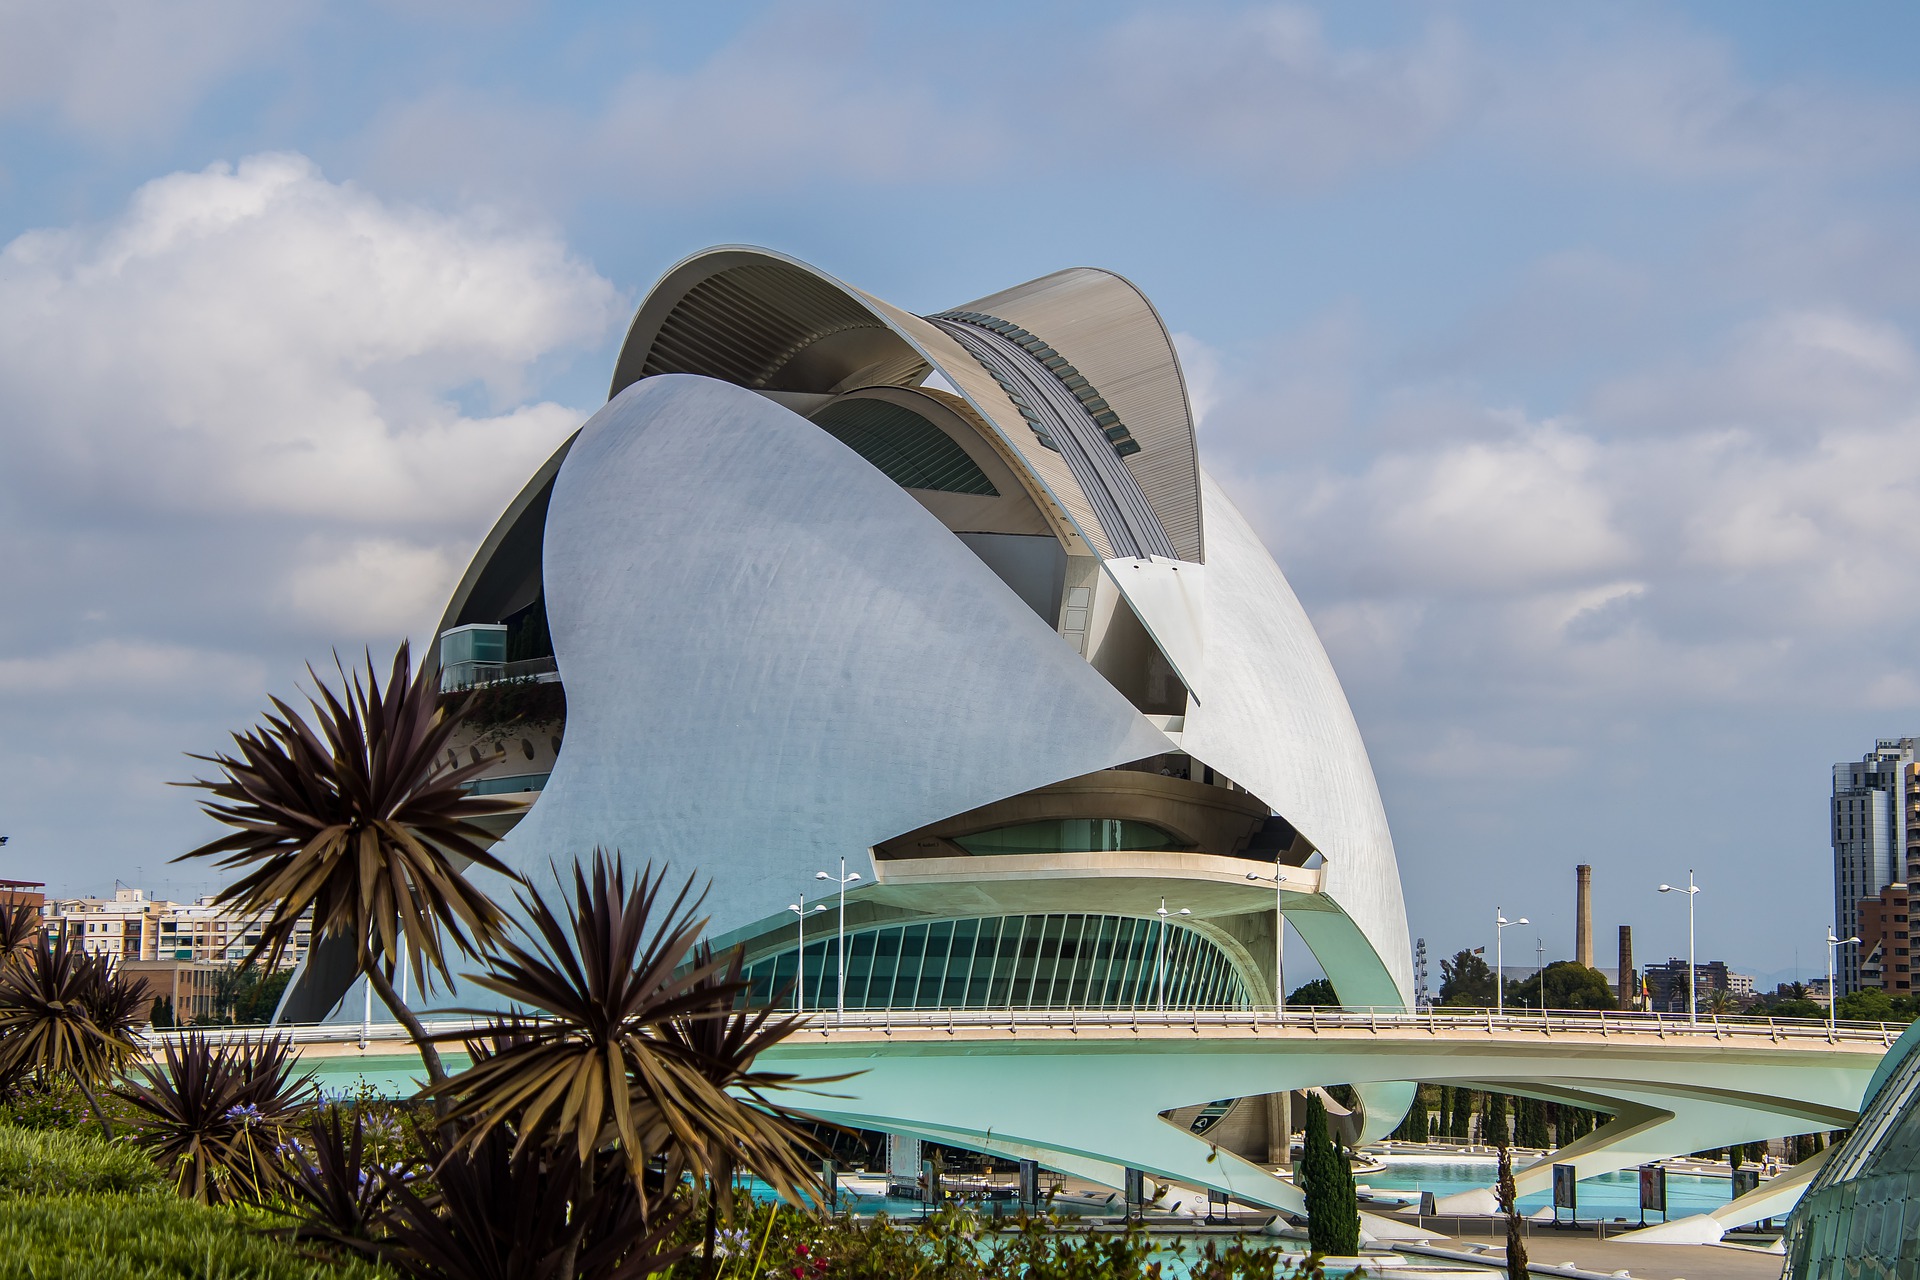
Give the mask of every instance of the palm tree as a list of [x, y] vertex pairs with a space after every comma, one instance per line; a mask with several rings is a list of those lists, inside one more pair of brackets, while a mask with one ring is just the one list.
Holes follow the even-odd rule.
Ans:
[[460, 1143], [471, 1151], [503, 1124], [517, 1132], [513, 1153], [542, 1144], [580, 1169], [582, 1202], [593, 1194], [594, 1153], [616, 1140], [643, 1215], [650, 1212], [645, 1187], [648, 1164], [658, 1155], [665, 1159], [669, 1195], [683, 1171], [703, 1180], [743, 1163], [795, 1204], [818, 1188], [810, 1168], [795, 1151], [812, 1143], [764, 1093], [814, 1082], [780, 1074], [751, 1072], [752, 1056], [798, 1027], [797, 1018], [772, 1019], [769, 1009], [735, 1011], [747, 989], [736, 954], [721, 960], [693, 952], [703, 922], [690, 880], [663, 909], [665, 879], [649, 866], [631, 887], [618, 855], [595, 849], [589, 871], [574, 865], [571, 898], [558, 911], [535, 889], [518, 895], [529, 942], [503, 940], [490, 973], [470, 978], [526, 1014], [497, 1020], [473, 1066], [434, 1092], [456, 1100], [447, 1118], [466, 1127]]
[[27, 952], [40, 929], [39, 913], [30, 905], [20, 904], [0, 909], [0, 965], [4, 965]]
[[113, 1077], [137, 1050], [132, 1034], [138, 1011], [146, 996], [146, 983], [116, 973], [104, 958], [90, 955], [75, 946], [55, 946], [51, 935], [41, 930], [29, 951], [0, 968], [0, 1079], [24, 1071], [68, 1075], [82, 1091], [104, 1136], [112, 1138], [112, 1129], [96, 1098], [95, 1086]]
[[237, 754], [194, 757], [219, 766], [221, 778], [190, 783], [213, 794], [204, 811], [237, 830], [181, 856], [218, 858], [221, 869], [250, 868], [217, 898], [263, 920], [262, 936], [246, 961], [277, 965], [309, 910], [314, 946], [333, 936], [352, 941], [357, 967], [413, 1039], [433, 1082], [447, 1077], [434, 1041], [394, 988], [397, 944], [403, 937], [417, 986], [427, 990], [434, 974], [451, 981], [442, 934], [461, 952], [474, 957], [500, 936], [504, 920], [497, 906], [464, 876], [470, 864], [513, 878], [513, 873], [485, 850], [493, 838], [474, 819], [515, 811], [518, 800], [470, 795], [464, 787], [485, 765], [455, 766], [444, 758], [465, 706], [451, 712], [440, 705], [433, 665], [412, 666], [409, 646], [402, 642], [383, 688], [367, 655], [366, 673], [349, 675], [336, 659], [343, 687], [338, 695], [309, 667], [319, 691], [310, 701], [313, 723], [277, 697], [263, 727], [234, 735]]

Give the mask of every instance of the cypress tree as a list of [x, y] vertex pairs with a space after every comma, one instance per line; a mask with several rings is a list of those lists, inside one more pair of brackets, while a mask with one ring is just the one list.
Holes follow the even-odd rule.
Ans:
[[1453, 1091], [1453, 1099], [1452, 1112], [1448, 1122], [1448, 1132], [1450, 1137], [1457, 1142], [1467, 1142], [1470, 1136], [1470, 1122], [1473, 1109], [1474, 1096], [1472, 1090], [1456, 1087]]
[[1408, 1140], [1423, 1143], [1429, 1140], [1429, 1127], [1428, 1104], [1425, 1086], [1417, 1085], [1412, 1109], [1406, 1122]]
[[1306, 1202], [1310, 1252], [1323, 1255], [1352, 1256], [1359, 1251], [1359, 1224], [1357, 1196], [1347, 1155], [1330, 1138], [1325, 1105], [1317, 1094], [1310, 1094], [1307, 1103], [1304, 1148], [1298, 1174]]
[[1517, 1207], [1517, 1189], [1514, 1181], [1505, 1120], [1506, 1106], [1504, 1096], [1496, 1094], [1489, 1097], [1488, 1119], [1491, 1126], [1498, 1155], [1497, 1201], [1506, 1219], [1506, 1262], [1509, 1280], [1529, 1280], [1529, 1271], [1523, 1237], [1522, 1220]]

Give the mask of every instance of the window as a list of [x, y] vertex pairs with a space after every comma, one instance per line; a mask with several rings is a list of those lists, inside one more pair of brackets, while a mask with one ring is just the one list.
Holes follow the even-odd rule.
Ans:
[[1190, 847], [1169, 833], [1151, 824], [1125, 819], [1077, 818], [1048, 820], [1013, 825], [955, 838], [955, 842], [969, 853], [987, 855], [1130, 850], [1141, 851], [1179, 851]]

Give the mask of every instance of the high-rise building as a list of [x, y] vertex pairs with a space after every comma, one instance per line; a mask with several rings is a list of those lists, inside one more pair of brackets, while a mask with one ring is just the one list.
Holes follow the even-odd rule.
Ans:
[[[1920, 822], [1909, 823], [1920, 800], [1920, 771], [1916, 771], [1915, 738], [1879, 739], [1874, 749], [1857, 762], [1842, 762], [1834, 765], [1831, 810], [1831, 836], [1834, 859], [1835, 932], [1841, 939], [1861, 936], [1861, 901], [1878, 898], [1889, 885], [1907, 882], [1910, 832], [1920, 839]], [[1861, 968], [1864, 946], [1839, 947], [1835, 970], [1839, 994], [1849, 994], [1862, 988]]]

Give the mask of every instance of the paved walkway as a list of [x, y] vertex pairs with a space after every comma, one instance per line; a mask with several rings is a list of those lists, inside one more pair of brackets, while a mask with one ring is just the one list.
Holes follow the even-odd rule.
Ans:
[[[1533, 1238], [1527, 1242], [1530, 1270], [1536, 1275], [1567, 1275], [1566, 1268], [1592, 1276], [1613, 1276], [1624, 1271], [1635, 1280], [1780, 1280], [1784, 1259], [1779, 1255], [1740, 1246], [1711, 1246], [1632, 1244], [1570, 1236], [1562, 1238]], [[1468, 1256], [1466, 1250], [1444, 1247], [1428, 1250], [1402, 1247], [1401, 1252], [1410, 1258], [1421, 1252], [1457, 1258]], [[1493, 1248], [1474, 1254], [1474, 1260], [1503, 1269], [1505, 1249]]]

